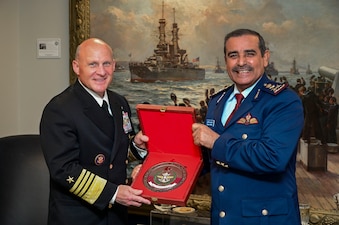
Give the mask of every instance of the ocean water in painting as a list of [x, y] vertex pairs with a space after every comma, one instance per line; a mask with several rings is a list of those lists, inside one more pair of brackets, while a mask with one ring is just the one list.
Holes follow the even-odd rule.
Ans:
[[[233, 84], [226, 73], [215, 73], [212, 71], [206, 71], [205, 80], [174, 82], [137, 83], [130, 83], [130, 73], [128, 69], [120, 72], [115, 72], [113, 81], [110, 87], [110, 89], [126, 97], [131, 107], [134, 125], [138, 124], [135, 108], [137, 104], [145, 102], [158, 105], [173, 105], [173, 102], [170, 97], [170, 93], [175, 93], [179, 103], [183, 103], [183, 98], [188, 98], [192, 106], [199, 109], [199, 103], [201, 100], [205, 100], [205, 90], [213, 88], [217, 91], [223, 89], [224, 87]], [[309, 80], [312, 75], [301, 74], [299, 75], [293, 75], [286, 73], [279, 73], [279, 75], [273, 78], [281, 79], [279, 78], [285, 77], [291, 86], [295, 86], [297, 78], [303, 77], [306, 81], [306, 86], [309, 86]], [[318, 76], [318, 73], [313, 75]]]

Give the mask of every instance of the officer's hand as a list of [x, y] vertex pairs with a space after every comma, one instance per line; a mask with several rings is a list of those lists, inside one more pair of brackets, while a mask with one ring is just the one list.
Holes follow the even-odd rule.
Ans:
[[134, 140], [133, 140], [137, 147], [144, 149], [146, 149], [146, 142], [148, 142], [149, 138], [149, 137], [143, 134], [142, 131], [140, 131], [135, 135]]
[[125, 206], [135, 206], [139, 207], [143, 204], [145, 204], [150, 205], [151, 203], [149, 200], [142, 197], [141, 196], [141, 195], [143, 191], [141, 190], [135, 189], [129, 186], [125, 185], [119, 185], [117, 196], [115, 200], [115, 202]]
[[197, 123], [195, 123], [192, 125], [192, 129], [193, 133], [192, 133], [194, 141], [194, 144], [201, 146], [208, 147], [206, 148], [212, 149], [215, 141], [220, 135], [212, 130], [208, 127], [205, 125]]
[[136, 166], [133, 168], [133, 170], [131, 174], [132, 180], [134, 180], [135, 179], [137, 175], [140, 171], [142, 164], [140, 164]]

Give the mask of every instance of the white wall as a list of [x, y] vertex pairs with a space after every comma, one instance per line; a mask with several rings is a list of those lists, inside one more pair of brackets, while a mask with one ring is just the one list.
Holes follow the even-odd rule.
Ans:
[[[43, 108], [50, 99], [68, 86], [69, 82], [69, 33], [68, 29], [69, 17], [69, 0], [0, 0], [0, 24], [1, 34], [0, 43], [1, 55], [0, 66], [1, 70], [0, 77], [0, 137], [11, 135], [24, 134], [39, 134], [39, 122]], [[37, 38], [61, 38], [61, 59], [37, 59], [36, 44]]]

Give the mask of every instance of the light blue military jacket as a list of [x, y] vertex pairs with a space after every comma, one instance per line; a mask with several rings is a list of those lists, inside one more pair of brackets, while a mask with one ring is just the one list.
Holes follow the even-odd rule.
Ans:
[[233, 86], [217, 93], [209, 102], [205, 124], [215, 131], [220, 135], [212, 147], [210, 161], [211, 165], [212, 219], [212, 224], [245, 225], [253, 224], [258, 225], [300, 225], [296, 180], [295, 176], [297, 147], [303, 124], [303, 109], [301, 101], [297, 94], [285, 84], [275, 82], [271, 80], [264, 74], [249, 94], [243, 101], [240, 107], [226, 127], [220, 122], [225, 103], [233, 90]]

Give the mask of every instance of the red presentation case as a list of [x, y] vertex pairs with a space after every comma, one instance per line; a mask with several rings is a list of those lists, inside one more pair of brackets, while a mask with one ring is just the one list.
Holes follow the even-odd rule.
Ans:
[[140, 123], [143, 133], [149, 137], [149, 141], [147, 144], [148, 154], [139, 173], [133, 182], [131, 187], [144, 190], [142, 196], [149, 199], [154, 203], [161, 204], [169, 204], [181, 206], [185, 206], [191, 192], [202, 168], [203, 162], [200, 147], [194, 144], [192, 134], [192, 125], [195, 121], [195, 115], [194, 108], [189, 107], [167, 106], [144, 104], [138, 104], [136, 108]]

